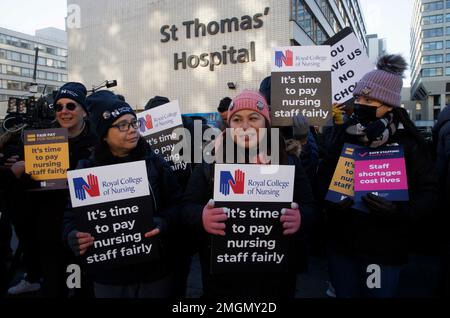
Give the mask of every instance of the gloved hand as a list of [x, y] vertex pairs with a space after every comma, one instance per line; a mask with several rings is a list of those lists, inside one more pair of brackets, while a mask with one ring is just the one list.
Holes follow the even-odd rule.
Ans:
[[23, 161], [17, 161], [11, 166], [11, 170], [17, 179], [18, 178], [19, 178], [24, 174], [25, 170], [25, 162]]
[[281, 216], [280, 220], [283, 224], [284, 232], [283, 230], [283, 235], [291, 235], [295, 233], [299, 230], [301, 223], [301, 215], [299, 209], [299, 207], [297, 203], [293, 202], [292, 204], [291, 202], [291, 209], [282, 208], [281, 212], [282, 216]]
[[370, 212], [379, 217], [392, 219], [393, 220], [400, 218], [400, 214], [398, 209], [395, 203], [393, 202], [378, 196], [371, 193], [369, 193], [361, 198], [365, 204], [366, 204]]
[[154, 217], [153, 220], [155, 224], [155, 228], [145, 233], [144, 236], [146, 238], [155, 236], [161, 233], [165, 233], [167, 227], [166, 222], [163, 218], [159, 217]]
[[211, 199], [203, 209], [202, 218], [202, 223], [204, 228], [207, 232], [211, 234], [225, 236], [225, 227], [226, 227], [224, 222], [228, 219], [227, 212], [228, 214], [228, 208], [214, 208], [215, 202]]
[[88, 248], [94, 244], [94, 237], [92, 237], [89, 233], [79, 232], [76, 230], [72, 230], [68, 235], [68, 244], [76, 256], [84, 255]]
[[345, 105], [344, 105], [337, 103], [333, 103], [332, 107], [332, 111], [333, 121], [335, 125], [340, 125], [344, 124], [344, 119], [343, 114], [344, 116], [344, 111]]
[[327, 207], [328, 209], [337, 211], [342, 212], [348, 211], [348, 210], [354, 203], [353, 199], [349, 197], [346, 197], [346, 198], [338, 202], [329, 202], [328, 200], [328, 205]]
[[302, 149], [302, 145], [300, 141], [295, 139], [288, 139], [285, 141], [286, 145], [286, 152], [291, 155], [298, 157], [300, 156]]

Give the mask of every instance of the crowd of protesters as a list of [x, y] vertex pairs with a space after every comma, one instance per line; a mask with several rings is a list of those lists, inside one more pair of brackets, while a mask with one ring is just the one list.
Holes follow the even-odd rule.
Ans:
[[[413, 253], [429, 253], [440, 257], [440, 288], [435, 295], [446, 296], [449, 291], [450, 242], [446, 233], [450, 192], [450, 105], [442, 111], [433, 130], [433, 145], [428, 145], [401, 105], [402, 76], [408, 65], [399, 55], [387, 55], [380, 58], [376, 69], [366, 74], [358, 83], [354, 91], [354, 100], [342, 105], [334, 104], [332, 122], [326, 127], [312, 127], [302, 115], [295, 116], [290, 127], [281, 127], [279, 142], [262, 152], [260, 145], [262, 140], [270, 137], [272, 119], [270, 113], [270, 76], [263, 80], [259, 91], [244, 90], [232, 99], [217, 97], [221, 119], [216, 125], [222, 132], [215, 141], [214, 163], [192, 162], [188, 175], [174, 173], [168, 163], [141, 137], [136, 113], [123, 97], [104, 89], [89, 95], [83, 83], [70, 82], [61, 87], [54, 99], [55, 126], [68, 130], [70, 169], [89, 168], [144, 160], [151, 189], [155, 227], [144, 235], [157, 238], [164, 252], [158, 260], [118, 267], [93, 276], [83, 273], [81, 290], [70, 291], [66, 284], [68, 264], [78, 264], [83, 268], [82, 256], [94, 245], [95, 235], [77, 230], [68, 190], [33, 191], [38, 185], [25, 171], [23, 148], [20, 132], [4, 132], [0, 139], [0, 293], [14, 295], [41, 290], [43, 297], [152, 298], [185, 297], [192, 255], [199, 253], [204, 297], [251, 297], [294, 298], [298, 273], [307, 272], [308, 255], [319, 254], [327, 259], [330, 284], [337, 298], [376, 297], [397, 297], [401, 273]], [[227, 143], [238, 150], [231, 163], [291, 165], [295, 167], [293, 200], [289, 209], [285, 209], [279, 220], [290, 243], [288, 271], [283, 273], [246, 272], [229, 274], [213, 274], [210, 269], [211, 235], [226, 236], [227, 209], [216, 207], [213, 196], [215, 162], [225, 162]], [[354, 202], [350, 197], [338, 202], [325, 201], [325, 197], [345, 142], [374, 149], [390, 145], [400, 145], [404, 148], [409, 201], [393, 202], [373, 194], [362, 196], [363, 203], [369, 212], [364, 214], [354, 208]], [[376, 263], [381, 269], [381, 288], [370, 289], [367, 285], [367, 267]], [[156, 96], [147, 103], [145, 110], [169, 103], [168, 98]], [[17, 282], [14, 278], [18, 258], [26, 275]], [[11, 246], [13, 229], [19, 242], [19, 247], [14, 256]], [[193, 129], [192, 119], [183, 115], [184, 128]], [[270, 154], [276, 151], [279, 155], [279, 162], [272, 162]]]

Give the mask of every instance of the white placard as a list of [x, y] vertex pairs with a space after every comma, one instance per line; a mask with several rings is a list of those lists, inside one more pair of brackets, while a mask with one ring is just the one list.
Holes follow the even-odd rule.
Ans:
[[173, 101], [168, 103], [137, 114], [137, 118], [141, 123], [140, 132], [143, 137], [154, 134], [167, 129], [182, 125], [182, 121], [181, 114], [178, 101]]
[[72, 205], [74, 208], [84, 206], [145, 196], [150, 195], [145, 160], [135, 162], [113, 165], [68, 171], [67, 174]]
[[285, 165], [281, 166], [273, 165], [268, 166], [266, 165], [222, 164], [215, 164], [215, 172], [214, 201], [251, 202], [292, 202], [293, 198], [295, 167]]
[[273, 48], [272, 61], [272, 72], [304, 72], [331, 71], [331, 63], [330, 46], [327, 45], [323, 46], [299, 46], [279, 47]]
[[374, 66], [370, 61], [355, 34], [352, 32], [331, 47], [332, 65], [332, 80], [333, 102], [342, 103], [352, 98], [353, 98], [353, 92], [359, 80], [367, 73], [373, 70]]

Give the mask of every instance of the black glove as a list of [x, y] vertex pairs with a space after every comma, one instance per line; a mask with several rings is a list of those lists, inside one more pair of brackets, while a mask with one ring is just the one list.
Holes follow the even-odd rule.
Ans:
[[378, 196], [371, 193], [369, 193], [361, 198], [369, 209], [370, 213], [379, 217], [392, 220], [399, 220], [401, 216], [399, 211], [395, 203], [393, 202]]
[[330, 202], [328, 205], [328, 209], [337, 211], [342, 212], [348, 211], [348, 210], [354, 203], [353, 199], [349, 197], [346, 198], [338, 202]]

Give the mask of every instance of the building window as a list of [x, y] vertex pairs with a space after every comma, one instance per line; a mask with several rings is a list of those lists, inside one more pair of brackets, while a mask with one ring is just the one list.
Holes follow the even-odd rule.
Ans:
[[[443, 49], [443, 41], [437, 41], [433, 42], [427, 42], [423, 43], [423, 49], [424, 51], [437, 50]], [[449, 40], [448, 42], [450, 42]], [[450, 43], [449, 44], [450, 46]]]
[[20, 76], [21, 74], [20, 67], [15, 66], [7, 65], [7, 72], [5, 72], [9, 75], [15, 75]]
[[11, 52], [11, 59], [14, 61], [19, 61], [21, 60], [20, 55], [19, 53], [15, 52]]
[[446, 0], [446, 8], [449, 9], [450, 7], [450, 1], [448, 0]]
[[420, 121], [421, 119], [421, 114], [416, 114], [416, 121]]
[[46, 79], [46, 72], [42, 71], [38, 71], [37, 73], [37, 77], [40, 79]]
[[432, 24], [443, 23], [444, 19], [442, 13], [441, 15], [437, 15], [427, 16], [423, 17], [422, 21], [422, 25], [428, 25]]
[[25, 68], [21, 68], [21, 75], [25, 77], [32, 77], [32, 74], [31, 69]]
[[416, 111], [420, 111], [422, 108], [421, 107], [421, 103], [416, 103]]
[[443, 74], [443, 68], [425, 68], [423, 69], [422, 70], [422, 77], [429, 77], [442, 76]]
[[433, 105], [436, 106], [440, 106], [441, 102], [441, 95], [433, 95]]
[[423, 12], [428, 12], [438, 10], [442, 10], [444, 7], [443, 1], [435, 1], [437, 2], [432, 2], [423, 4]]
[[29, 58], [30, 56], [26, 54], [21, 54], [21, 62], [26, 63], [30, 63], [30, 58]]
[[292, 10], [292, 18], [303, 30], [316, 44], [320, 44], [329, 38], [315, 17], [313, 16], [303, 0], [292, 0], [291, 4]]
[[435, 55], [426, 55], [422, 57], [422, 64], [442, 63], [443, 63], [443, 54], [437, 54]]
[[7, 81], [7, 89], [10, 90], [22, 90], [22, 87], [21, 82], [15, 81]]
[[303, 1], [296, 1], [297, 5], [296, 18], [296, 20], [301, 28], [312, 38], [312, 16]]
[[46, 66], [46, 59], [42, 57], [38, 57], [38, 61], [37, 64], [39, 65]]
[[431, 29], [423, 30], [423, 38], [427, 38], [434, 37], [443, 36], [443, 28], [435, 28]]
[[4, 50], [0, 50], [0, 59], [6, 59], [6, 51]]
[[445, 70], [445, 76], [450, 76], [450, 67], [446, 67]]

